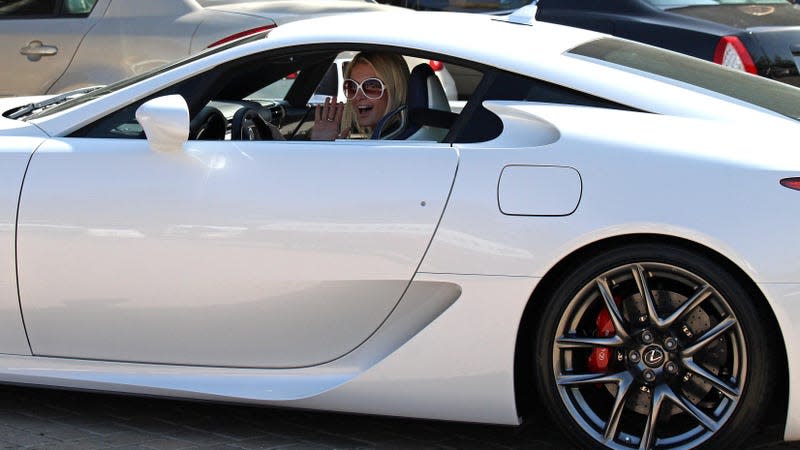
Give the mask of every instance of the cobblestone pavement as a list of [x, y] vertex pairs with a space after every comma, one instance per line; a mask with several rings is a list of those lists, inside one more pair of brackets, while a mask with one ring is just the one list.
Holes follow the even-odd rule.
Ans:
[[[85, 450], [107, 448], [140, 449], [225, 449], [240, 448], [319, 449], [342, 448], [519, 449], [567, 449], [571, 448], [551, 424], [541, 421], [520, 427], [507, 427], [315, 412], [245, 406], [239, 406], [16, 387], [0, 387], [0, 448], [69, 449]], [[777, 429], [769, 429], [752, 438], [745, 448], [754, 449], [800, 449], [800, 443], [782, 444], [776, 442]]]

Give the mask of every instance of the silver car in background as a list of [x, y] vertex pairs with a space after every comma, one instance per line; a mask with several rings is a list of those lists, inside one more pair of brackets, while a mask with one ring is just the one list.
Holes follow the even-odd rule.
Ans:
[[0, 73], [0, 96], [52, 94], [95, 85], [108, 83], [139, 74], [220, 43], [267, 29], [296, 19], [325, 14], [381, 10], [405, 10], [368, 1], [350, 0], [327, 1], [323, 0], [240, 2], [224, 2], [214, 0], [0, 0], [0, 55], [5, 66]]

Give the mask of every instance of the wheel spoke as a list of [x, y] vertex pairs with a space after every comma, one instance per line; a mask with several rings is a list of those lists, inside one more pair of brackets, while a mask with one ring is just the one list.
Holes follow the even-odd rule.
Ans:
[[589, 374], [571, 375], [564, 375], [557, 378], [558, 385], [563, 386], [575, 386], [595, 384], [609, 384], [613, 383], [619, 385], [625, 382], [625, 381], [630, 375], [626, 372], [617, 372], [619, 373], [607, 374], [597, 374], [593, 373]]
[[689, 299], [686, 301], [679, 307], [668, 317], [664, 319], [661, 325], [665, 327], [671, 326], [676, 322], [681, 319], [689, 312], [712, 295], [713, 291], [708, 285], [704, 285]]
[[623, 341], [620, 337], [615, 336], [604, 338], [569, 336], [563, 336], [558, 338], [556, 343], [559, 349], [595, 348], [596, 347], [616, 347], [622, 345]]
[[658, 416], [665, 399], [667, 397], [666, 392], [667, 388], [663, 385], [657, 385], [653, 392], [650, 406], [650, 410], [640, 444], [640, 449], [644, 450], [651, 449], [655, 443], [655, 435]]
[[610, 443], [616, 435], [620, 419], [624, 410], [624, 406], [630, 392], [634, 379], [630, 373], [626, 372], [623, 372], [617, 375], [619, 375], [618, 389], [609, 419], [604, 430], [604, 438], [606, 443]]
[[605, 304], [610, 316], [610, 318], [618, 336], [623, 339], [626, 339], [630, 336], [624, 326], [621, 314], [613, 298], [613, 295], [606, 279], [604, 278], [598, 278], [596, 281], [596, 285], [602, 296]]
[[720, 428], [720, 424], [715, 420], [704, 412], [691, 402], [675, 393], [672, 389], [665, 386], [665, 395], [673, 402], [699, 422], [703, 427], [710, 431], [715, 432]]
[[729, 329], [737, 324], [737, 320], [731, 317], [728, 317], [708, 331], [698, 339], [690, 346], [681, 351], [681, 358], [685, 359], [691, 357], [713, 342], [717, 338], [728, 331]]
[[655, 305], [650, 288], [649, 289], [644, 267], [638, 264], [635, 264], [632, 272], [641, 296], [645, 302], [647, 313], [651, 323], [655, 324], [660, 327], [661, 326], [661, 321], [656, 310]]
[[740, 395], [740, 391], [737, 387], [732, 387], [722, 380], [709, 372], [697, 364], [691, 359], [683, 359], [683, 365], [695, 374], [701, 377], [710, 383], [731, 400], [738, 401]]

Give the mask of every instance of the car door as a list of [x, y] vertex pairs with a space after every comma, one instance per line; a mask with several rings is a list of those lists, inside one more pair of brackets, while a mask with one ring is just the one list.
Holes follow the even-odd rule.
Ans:
[[345, 354], [367, 339], [391, 313], [416, 271], [438, 224], [455, 175], [457, 155], [448, 144], [377, 141], [293, 142], [190, 141], [181, 152], [152, 151], [145, 140], [133, 139], [60, 138], [47, 141], [35, 152], [26, 176], [19, 215], [18, 248], [21, 302], [32, 349], [35, 355], [155, 363], [244, 367], [294, 367], [320, 364]]
[[[21, 134], [32, 131], [31, 136], [0, 136], [0, 354], [30, 355], [30, 351], [23, 324], [18, 296], [15, 251], [16, 240], [15, 235], [17, 207], [24, 174], [30, 157], [36, 147], [44, 141], [44, 137], [35, 137], [35, 127], [16, 126], [17, 130], [24, 130]], [[10, 120], [0, 117], [1, 126], [9, 126]]]
[[42, 0], [38, 1], [18, 0], [10, 0], [0, 3], [0, 57], [4, 62], [4, 68], [0, 73], [0, 96], [45, 94], [68, 67], [84, 36], [102, 15], [110, 0]]

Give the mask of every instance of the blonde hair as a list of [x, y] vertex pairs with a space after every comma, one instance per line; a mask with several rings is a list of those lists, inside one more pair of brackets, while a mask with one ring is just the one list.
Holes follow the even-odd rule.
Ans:
[[[405, 103], [409, 72], [407, 64], [402, 56], [392, 53], [368, 52], [360, 52], [354, 57], [345, 70], [344, 79], [350, 78], [353, 67], [359, 64], [368, 64], [383, 82], [386, 89], [384, 95], [389, 95], [386, 110], [381, 114], [384, 115], [401, 105]], [[353, 105], [348, 101], [343, 112], [342, 129], [355, 128], [359, 134], [370, 134], [372, 130], [360, 126], [357, 121]]]

